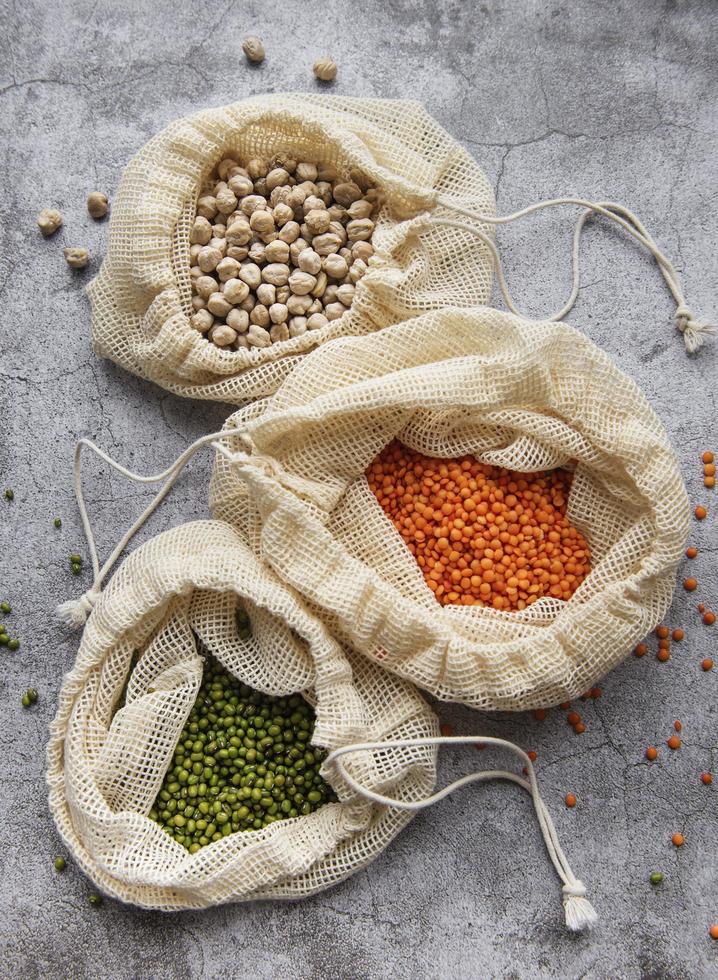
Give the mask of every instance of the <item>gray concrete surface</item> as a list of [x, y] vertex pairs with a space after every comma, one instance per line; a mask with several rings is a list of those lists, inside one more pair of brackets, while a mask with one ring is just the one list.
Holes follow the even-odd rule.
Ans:
[[[68, 569], [67, 554], [85, 549], [71, 491], [70, 462], [75, 436], [86, 433], [127, 464], [145, 470], [170, 461], [190, 440], [222, 424], [225, 407], [184, 402], [95, 358], [89, 347], [89, 309], [82, 287], [99, 265], [107, 230], [84, 213], [84, 196], [92, 187], [114, 193], [124, 163], [153, 134], [178, 115], [264, 91], [311, 90], [313, 58], [330, 51], [340, 64], [335, 92], [417, 99], [476, 156], [495, 183], [501, 211], [569, 192], [633, 205], [681, 269], [693, 307], [715, 317], [718, 234], [716, 195], [718, 7], [710, 0], [447, 1], [405, 0], [272, 3], [70, 0], [1, 3], [0, 125], [2, 132], [0, 379], [0, 485], [15, 488], [15, 502], [0, 501], [1, 593], [15, 608], [7, 623], [23, 642], [15, 655], [1, 649], [0, 975], [17, 977], [126, 978], [222, 977], [381, 978], [487, 977], [699, 978], [718, 976], [718, 943], [708, 939], [708, 925], [718, 921], [716, 788], [701, 785], [700, 772], [718, 768], [716, 733], [718, 672], [702, 673], [699, 660], [715, 651], [716, 632], [699, 623], [694, 604], [679, 587], [669, 621], [688, 633], [668, 664], [630, 658], [604, 682], [602, 699], [580, 706], [588, 731], [575, 737], [557, 709], [542, 724], [527, 716], [489, 718], [444, 706], [440, 714], [460, 732], [500, 733], [536, 750], [541, 784], [576, 872], [587, 882], [602, 922], [591, 937], [568, 936], [562, 926], [558, 884], [545, 857], [527, 799], [507, 785], [468, 790], [422, 815], [374, 865], [345, 884], [302, 904], [226, 907], [196, 915], [149, 914], [108, 901], [100, 910], [87, 905], [89, 883], [71, 866], [59, 877], [51, 863], [62, 850], [48, 814], [43, 780], [44, 748], [61, 675], [72, 663], [78, 639], [53, 625], [50, 609], [80, 588]], [[677, 445], [692, 498], [712, 502], [714, 514], [692, 534], [703, 555], [693, 563], [706, 603], [717, 606], [715, 493], [703, 490], [698, 451], [716, 444], [716, 353], [688, 359], [672, 326], [672, 306], [652, 263], [609, 228], [591, 227], [583, 249], [585, 283], [571, 321], [602, 346], [645, 391]], [[569, 216], [549, 215], [500, 234], [509, 279], [532, 312], [557, 308], [568, 287]], [[105, 554], [148, 496], [93, 465], [88, 495]], [[142, 537], [205, 513], [209, 459], [198, 460]], [[649, 766], [642, 757], [646, 744], [664, 745], [675, 717], [683, 720], [683, 749]], [[67, 224], [55, 238], [44, 242], [35, 229], [35, 214], [47, 205], [61, 208]], [[241, 38], [255, 31], [264, 37], [269, 57], [261, 68], [250, 69], [240, 53]], [[87, 244], [94, 254], [90, 271], [67, 270], [60, 252], [63, 244]], [[24, 712], [18, 700], [29, 683], [41, 691], [37, 708]], [[445, 759], [446, 778], [468, 768], [471, 755]], [[667, 875], [661, 888], [651, 888], [646, 876], [656, 868]], [[675, 829], [687, 837], [680, 852], [669, 843]], [[561, 802], [570, 789], [580, 801], [571, 812]]]

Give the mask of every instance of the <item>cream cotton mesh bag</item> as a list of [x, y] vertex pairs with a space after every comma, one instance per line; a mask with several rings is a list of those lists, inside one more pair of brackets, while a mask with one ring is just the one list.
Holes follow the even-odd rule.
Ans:
[[[191, 854], [148, 816], [200, 685], [205, 649], [242, 682], [271, 695], [303, 693], [317, 712], [313, 743], [329, 750], [357, 742], [420, 739], [438, 735], [436, 717], [410, 686], [357, 656], [343, 651], [289, 591], [260, 565], [230, 527], [217, 522], [196, 522], [165, 532], [135, 551], [123, 564], [97, 602], [85, 628], [76, 663], [64, 680], [48, 752], [49, 803], [60, 833], [83, 870], [108, 894], [140, 906], [171, 910], [260, 898], [301, 898], [344, 879], [374, 859], [411, 818], [411, 810], [382, 808], [354, 792], [330, 766], [326, 774], [341, 802], [327, 804], [308, 816], [277, 822], [259, 831], [234, 833]], [[422, 743], [387, 753], [354, 755], [353, 778], [369, 789], [392, 793], [404, 804], [422, 799], [435, 782], [435, 747]], [[234, 624], [237, 609], [245, 609], [253, 626], [250, 639], [241, 639]], [[134, 650], [140, 653], [136, 667], [130, 668]]]
[[[473, 158], [415, 102], [361, 99], [305, 94], [277, 94], [259, 96], [177, 120], [148, 142], [127, 167], [112, 206], [108, 252], [98, 276], [89, 286], [94, 351], [177, 394], [238, 404], [272, 393], [305, 354], [332, 338], [372, 333], [396, 321], [451, 303], [474, 305], [488, 302], [491, 286], [491, 258], [483, 238], [491, 239], [489, 226], [470, 212], [494, 213], [493, 192]], [[379, 189], [383, 199], [372, 241], [375, 251], [347, 312], [323, 327], [268, 347], [232, 350], [218, 348], [192, 327], [189, 246], [199, 190], [215, 164], [231, 153], [245, 162], [249, 157], [270, 157], [276, 153], [295, 154], [312, 162], [335, 166], [343, 173], [358, 169]], [[425, 223], [426, 212], [447, 218], [458, 208], [465, 222]], [[484, 236], [477, 246], [476, 230]]]
[[[127, 470], [87, 440], [79, 440], [75, 456], [75, 488], [93, 569], [93, 585], [85, 595], [58, 608], [59, 617], [70, 626], [86, 625], [76, 663], [64, 680], [48, 749], [50, 807], [61, 834], [81, 868], [109, 895], [145, 907], [174, 910], [256, 899], [298, 899], [332, 886], [371, 862], [419, 810], [472, 783], [500, 780], [515, 783], [529, 794], [548, 854], [559, 878], [566, 925], [572, 932], [591, 927], [597, 918], [582, 882], [574, 876], [539, 791], [531, 760], [523, 750], [500, 738], [438, 736], [436, 717], [413, 687], [338, 644], [296, 594], [256, 559], [236, 531], [223, 522], [197, 521], [158, 535], [128, 557], [103, 592], [102, 583], [126, 545], [162, 501], [195, 451], [220, 437], [219, 432], [196, 440], [165, 472], [144, 477]], [[321, 771], [338, 798], [305, 816], [279, 820], [260, 830], [233, 832], [190, 853], [148, 816], [202, 680], [205, 654], [212, 654], [229, 672], [257, 691], [278, 695], [300, 692], [313, 706], [317, 717], [311, 743], [329, 751]], [[164, 484], [100, 569], [82, 490], [81, 457], [86, 446], [130, 480]], [[503, 769], [473, 771], [432, 794], [438, 746], [479, 743], [513, 753], [525, 765], [524, 776]], [[237, 630], [238, 611], [251, 622], [250, 636]]]
[[[315, 352], [269, 401], [238, 411], [226, 424], [235, 433], [225, 438], [217, 457], [211, 492], [213, 514], [237, 526], [250, 547], [309, 602], [334, 634], [386, 668], [437, 696], [482, 709], [520, 710], [557, 704], [589, 689], [659, 622], [669, 603], [689, 521], [687, 496], [667, 434], [637, 387], [593, 344], [566, 324], [526, 320], [494, 309], [447, 309], [422, 315], [369, 338], [344, 338]], [[566, 516], [589, 540], [592, 570], [568, 601], [544, 597], [522, 611], [510, 612], [477, 606], [439, 605], [399, 533], [377, 503], [364, 475], [369, 464], [394, 438], [429, 457], [475, 456], [482, 462], [528, 473], [569, 465], [575, 470]]]

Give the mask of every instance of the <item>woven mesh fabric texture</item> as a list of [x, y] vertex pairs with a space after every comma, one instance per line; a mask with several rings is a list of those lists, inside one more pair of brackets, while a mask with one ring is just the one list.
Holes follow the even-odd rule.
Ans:
[[[440, 193], [460, 206], [493, 215], [495, 202], [489, 182], [469, 154], [414, 101], [356, 99], [310, 94], [275, 94], [256, 97], [177, 120], [148, 142], [127, 167], [112, 205], [108, 251], [99, 274], [87, 288], [92, 306], [93, 347], [97, 353], [177, 394], [238, 404], [272, 393], [306, 353], [332, 338], [370, 333], [420, 312], [449, 304], [474, 305], [489, 301], [493, 268], [487, 249], [467, 230], [430, 225], [426, 213], [448, 216], [451, 212], [435, 203]], [[369, 271], [359, 283], [351, 310], [322, 328], [264, 349], [220, 350], [190, 325], [189, 237], [200, 187], [217, 162], [226, 156], [267, 158], [278, 152], [294, 154], [301, 160], [335, 165], [342, 173], [354, 167], [363, 171], [385, 193], [385, 203], [378, 216]], [[491, 235], [489, 227], [467, 218], [470, 224]]]
[[[437, 736], [436, 717], [412, 687], [356, 654], [346, 653], [293, 593], [261, 566], [233, 529], [220, 522], [190, 523], [157, 536], [130, 555], [111, 580], [88, 620], [74, 667], [64, 679], [48, 750], [49, 803], [60, 833], [79, 865], [108, 894], [144, 907], [172, 910], [261, 898], [297, 899], [338, 883], [374, 859], [411, 818], [412, 813], [378, 806], [358, 797], [332, 765], [324, 773], [340, 799], [306, 816], [277, 822], [260, 831], [231, 834], [191, 855], [148, 817], [183, 726], [196, 697], [203, 669], [202, 646], [245, 683], [270, 694], [303, 693], [316, 709], [313, 743], [329, 749], [356, 742]], [[420, 747], [358, 753], [347, 761], [348, 772], [368, 787], [407, 801], [423, 798], [435, 783], [436, 748]], [[251, 618], [252, 637], [242, 641], [236, 631], [235, 614], [241, 606]]]
[[[247, 430], [223, 441], [234, 460], [217, 455], [211, 490], [212, 514], [239, 527], [250, 548], [307, 599], [333, 635], [389, 670], [437, 696], [486, 710], [522, 710], [561, 703], [589, 689], [659, 622], [670, 602], [689, 524], [688, 498], [666, 431], [638, 388], [594, 344], [564, 323], [530, 321], [489, 308], [446, 309], [422, 315], [366, 338], [344, 338], [322, 348], [305, 361], [272, 398], [237, 411], [225, 425]], [[585, 534], [592, 552], [592, 570], [568, 602], [546, 597], [520, 612], [438, 604], [399, 534], [370, 491], [364, 473], [369, 463], [394, 438], [425, 454], [444, 458], [471, 454], [484, 462], [528, 473], [567, 465], [575, 470], [568, 506], [568, 518]]]

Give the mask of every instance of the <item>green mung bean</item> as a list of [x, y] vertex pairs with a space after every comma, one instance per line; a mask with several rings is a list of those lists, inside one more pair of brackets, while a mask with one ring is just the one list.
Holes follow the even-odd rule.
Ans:
[[[173, 757], [149, 817], [159, 823], [167, 833], [193, 854], [208, 844], [236, 832], [262, 829], [275, 821], [309, 814], [337, 797], [318, 772], [327, 753], [316, 747], [309, 748], [314, 725], [314, 709], [299, 695], [272, 697], [251, 689], [228, 672], [213, 658], [208, 656], [197, 699], [180, 736]], [[247, 617], [238, 617], [237, 626], [239, 635], [246, 639], [251, 634]]]

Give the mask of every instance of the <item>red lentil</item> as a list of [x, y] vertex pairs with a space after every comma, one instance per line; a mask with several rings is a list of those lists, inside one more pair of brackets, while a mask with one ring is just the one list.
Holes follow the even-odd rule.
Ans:
[[684, 630], [680, 628], [677, 628], [672, 631], [672, 637], [673, 641], [678, 642], [682, 641], [685, 636]]
[[531, 750], [527, 752], [528, 758], [534, 763], [537, 759], [537, 752], [533, 750]]
[[714, 664], [712, 658], [706, 658], [702, 660], [701, 665], [702, 669], [706, 672], [712, 670]]
[[584, 536], [567, 521], [566, 512], [572, 476], [565, 470], [526, 474], [484, 464], [469, 456], [453, 459], [429, 458], [393, 440], [368, 468], [367, 478], [372, 491], [419, 564], [427, 584], [440, 604], [479, 605], [501, 610], [522, 610], [543, 596], [568, 600], [590, 571], [590, 551]]
[[712, 451], [705, 451], [702, 455], [702, 462], [705, 464], [710, 464], [714, 462], [714, 455]]
[[546, 718], [546, 710], [541, 708], [533, 710], [533, 716], [535, 720], [542, 721]]
[[681, 746], [681, 739], [676, 735], [674, 735], [669, 737], [666, 744], [672, 750], [678, 750]]
[[693, 547], [688, 547], [685, 553], [687, 558], [692, 559], [696, 558], [699, 552], [697, 548]]
[[440, 725], [440, 732], [442, 736], [448, 737], [453, 735], [454, 731], [453, 726], [449, 723]]
[[573, 726], [579, 723], [581, 719], [580, 715], [576, 712], [570, 712], [567, 716], [567, 723]]
[[658, 756], [658, 752], [656, 748], [650, 745], [645, 751], [646, 758], [650, 761], [655, 761]]
[[656, 658], [659, 662], [667, 662], [670, 658], [670, 653], [668, 649], [662, 648], [657, 651]]
[[711, 611], [706, 611], [703, 615], [703, 621], [705, 625], [713, 625], [716, 621], [716, 615]]
[[572, 808], [576, 806], [577, 800], [576, 796], [572, 793], [568, 793], [565, 798], [565, 803], [568, 808]]
[[706, 772], [701, 775], [701, 780], [703, 784], [707, 786], [712, 784], [712, 773]]
[[698, 603], [697, 605], [697, 609], [699, 613], [703, 614], [705, 611], [705, 607], [703, 603]]
[[706, 518], [707, 514], [707, 509], [701, 505], [695, 507], [694, 512], [695, 516], [698, 520], [702, 520]]
[[704, 465], [704, 474], [707, 476], [715, 476], [716, 470], [715, 464], [711, 463]]
[[560, 708], [563, 710], [569, 710], [571, 706], [571, 702], [567, 701], [560, 704]]
[[573, 726], [573, 731], [574, 729], [575, 734], [579, 735], [585, 733], [586, 729], [585, 725], [581, 721]]
[[704, 484], [707, 488], [711, 488], [715, 487], [715, 476], [704, 476]]
[[683, 584], [685, 590], [691, 592], [696, 590], [698, 583], [695, 578], [691, 577], [684, 579]]
[[718, 940], [718, 924], [710, 925], [709, 932], [710, 938], [714, 940]]
[[677, 832], [672, 835], [671, 841], [673, 845], [677, 847], [681, 847], [684, 844], [685, 840], [684, 836], [681, 833]]
[[669, 629], [665, 625], [661, 625], [656, 628], [655, 632], [659, 639], [666, 639], [669, 635]]
[[682, 730], [682, 724], [680, 720], [675, 720], [673, 726], [675, 731], [677, 732], [681, 732]]
[[648, 646], [644, 643], [639, 643], [634, 650], [634, 655], [639, 658], [644, 656], [648, 651]]

